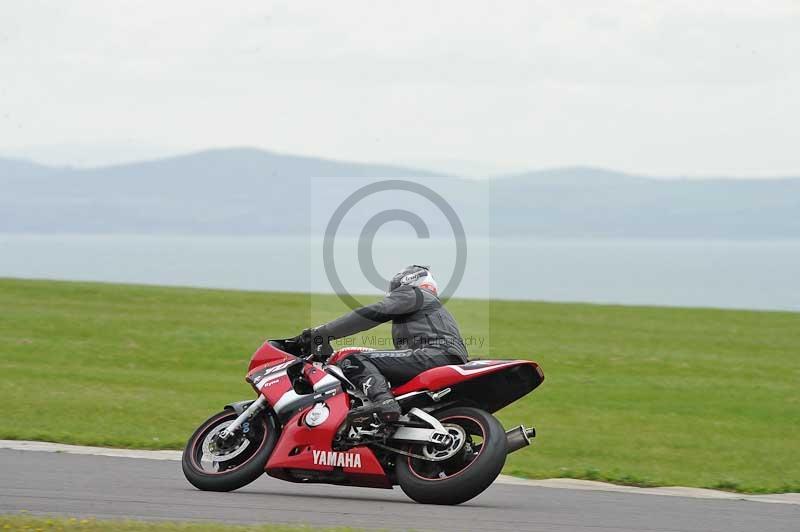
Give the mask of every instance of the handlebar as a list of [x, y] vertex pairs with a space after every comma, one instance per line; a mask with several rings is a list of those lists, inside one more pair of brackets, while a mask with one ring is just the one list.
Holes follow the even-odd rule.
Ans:
[[312, 362], [316, 352], [312, 349], [312, 345], [301, 336], [297, 336], [297, 337], [279, 340], [271, 340], [270, 342], [278, 349], [296, 356], [306, 362]]

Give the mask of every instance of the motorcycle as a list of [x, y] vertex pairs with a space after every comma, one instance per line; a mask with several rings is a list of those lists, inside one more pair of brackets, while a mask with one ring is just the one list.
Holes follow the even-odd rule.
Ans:
[[419, 503], [454, 505], [468, 501], [488, 488], [500, 473], [508, 454], [529, 446], [536, 430], [522, 425], [506, 431], [492, 413], [528, 394], [543, 382], [544, 374], [536, 363], [523, 360], [480, 360], [430, 369], [392, 390], [403, 411], [397, 423], [383, 424], [378, 417], [356, 425], [347, 421], [349, 410], [370, 401], [335, 364], [343, 358], [366, 348], [349, 348], [336, 351], [325, 365], [314, 361], [309, 348], [296, 339], [268, 340], [252, 355], [246, 379], [258, 395], [256, 399], [232, 403], [200, 425], [189, 440], [182, 456], [182, 469], [188, 481], [202, 491], [231, 491], [247, 485], [264, 473], [289, 482], [320, 483], [390, 489], [399, 484], [404, 493]]

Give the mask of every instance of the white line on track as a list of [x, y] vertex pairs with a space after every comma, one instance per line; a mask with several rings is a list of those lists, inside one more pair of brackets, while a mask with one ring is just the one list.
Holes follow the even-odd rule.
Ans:
[[[538, 480], [523, 479], [501, 474], [495, 482], [506, 484], [546, 488], [586, 490], [695, 498], [742, 500], [758, 502], [800, 505], [800, 493], [753, 495], [698, 488], [678, 487], [668, 487], [646, 488], [618, 485], [601, 482], [563, 478]], [[181, 461], [181, 451], [161, 450], [140, 450], [82, 446], [35, 441], [0, 440], [0, 449], [6, 449], [26, 451], [59, 452], [75, 454], [142, 459]]]

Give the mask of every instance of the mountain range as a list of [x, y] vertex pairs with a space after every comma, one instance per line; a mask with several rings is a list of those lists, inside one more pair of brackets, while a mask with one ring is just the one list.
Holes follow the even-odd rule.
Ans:
[[[355, 186], [385, 179], [410, 179], [435, 189], [464, 218], [466, 227], [484, 227], [491, 236], [594, 238], [707, 238], [746, 239], [800, 238], [800, 178], [750, 179], [656, 179], [587, 167], [560, 168], [474, 181], [409, 167], [358, 163], [278, 154], [257, 149], [240, 148], [210, 150], [162, 159], [94, 168], [51, 167], [14, 159], [0, 159], [0, 233], [180, 234], [203, 235], [284, 235], [307, 234], [320, 216], [325, 219]], [[411, 212], [428, 212], [430, 202], [401, 193], [383, 192], [371, 198], [370, 212], [406, 205]], [[342, 230], [356, 235], [363, 225], [362, 220], [342, 224]]]

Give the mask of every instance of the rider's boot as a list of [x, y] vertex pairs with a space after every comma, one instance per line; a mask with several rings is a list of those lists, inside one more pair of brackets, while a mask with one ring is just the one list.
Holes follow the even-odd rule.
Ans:
[[392, 423], [398, 420], [402, 412], [400, 406], [397, 402], [389, 389], [388, 384], [382, 376], [369, 376], [361, 381], [361, 387], [372, 403], [352, 410], [348, 415], [348, 419], [353, 425], [368, 426], [373, 422], [376, 415], [379, 421], [383, 423]]
[[351, 424], [361, 426], [368, 426], [375, 421], [376, 414], [380, 422], [385, 423], [393, 423], [397, 421], [402, 413], [400, 406], [394, 398], [390, 398], [379, 402], [359, 407], [350, 411], [348, 415], [348, 420]]

